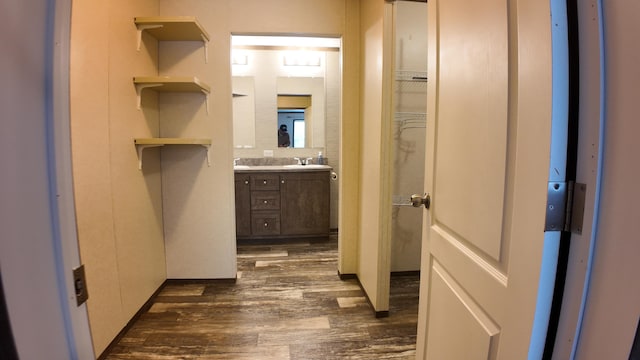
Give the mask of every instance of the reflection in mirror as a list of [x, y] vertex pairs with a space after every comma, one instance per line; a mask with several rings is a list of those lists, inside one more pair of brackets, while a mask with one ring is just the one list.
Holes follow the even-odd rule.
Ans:
[[[282, 126], [289, 129], [293, 129], [291, 144], [292, 147], [299, 148], [311, 147], [313, 146], [310, 140], [312, 136], [308, 131], [311, 127], [313, 117], [312, 114], [312, 95], [280, 95], [279, 93], [277, 102], [278, 106], [278, 124], [282, 130]], [[282, 147], [281, 143], [279, 138], [279, 147]]]
[[255, 106], [254, 77], [233, 77], [232, 81], [233, 99], [233, 124], [234, 130], [233, 134], [234, 144], [236, 147], [249, 148], [255, 147]]
[[304, 117], [297, 117], [298, 120], [303, 120], [305, 128], [304, 132], [305, 136], [304, 147], [309, 148], [320, 148], [325, 146], [325, 87], [324, 78], [310, 77], [277, 77], [278, 111], [295, 109], [303, 112]]
[[283, 148], [290, 147], [291, 145], [291, 138], [288, 132], [288, 125], [283, 123], [282, 124], [279, 120], [279, 127], [277, 137], [278, 135], [278, 147]]
[[[304, 148], [306, 142], [304, 109], [278, 109], [278, 123], [279, 127], [278, 138], [278, 147], [283, 147]], [[283, 131], [287, 133], [287, 137], [283, 137]], [[288, 132], [291, 128], [293, 131]]]

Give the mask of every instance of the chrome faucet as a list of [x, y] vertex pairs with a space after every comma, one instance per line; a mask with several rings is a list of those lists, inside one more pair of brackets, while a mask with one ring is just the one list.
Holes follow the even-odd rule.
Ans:
[[233, 163], [234, 167], [238, 165], [237, 162], [241, 159], [239, 158], [234, 158]]
[[302, 158], [294, 157], [294, 161], [295, 159], [297, 161], [297, 165], [308, 165], [312, 163], [313, 158], [309, 157], [305, 159], [306, 158]]

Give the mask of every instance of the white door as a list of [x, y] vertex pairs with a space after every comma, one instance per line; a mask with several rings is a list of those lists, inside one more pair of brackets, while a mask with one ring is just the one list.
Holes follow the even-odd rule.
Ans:
[[549, 1], [502, 1], [429, 0], [429, 35], [427, 129], [425, 188], [431, 198], [430, 210], [424, 210], [424, 225], [417, 349], [417, 359], [517, 359], [536, 358], [529, 353], [535, 322], [545, 243], [545, 210], [550, 169], [552, 121], [552, 36]]

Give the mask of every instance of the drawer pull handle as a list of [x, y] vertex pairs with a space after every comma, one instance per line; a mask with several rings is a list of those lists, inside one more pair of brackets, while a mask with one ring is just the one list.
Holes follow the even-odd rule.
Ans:
[[245, 185], [248, 185], [249, 183], [248, 179], [247, 181], [246, 179], [244, 182]]
[[284, 178], [282, 181], [281, 179], [281, 183], [284, 184], [285, 182]]
[[264, 224], [265, 229], [266, 228], [268, 227], [268, 223], [266, 221]]
[[263, 180], [263, 184], [266, 185], [267, 184], [267, 180]]
[[266, 200], [264, 200], [264, 204], [267, 204], [269, 202]]

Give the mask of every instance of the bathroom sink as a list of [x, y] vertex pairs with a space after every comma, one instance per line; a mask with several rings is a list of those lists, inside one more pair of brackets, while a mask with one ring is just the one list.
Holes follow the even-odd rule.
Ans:
[[304, 165], [298, 164], [295, 164], [291, 165], [285, 165], [282, 167], [286, 168], [303, 169], [307, 168], [308, 169], [314, 169], [329, 168], [329, 166], [325, 165], [312, 164]]

